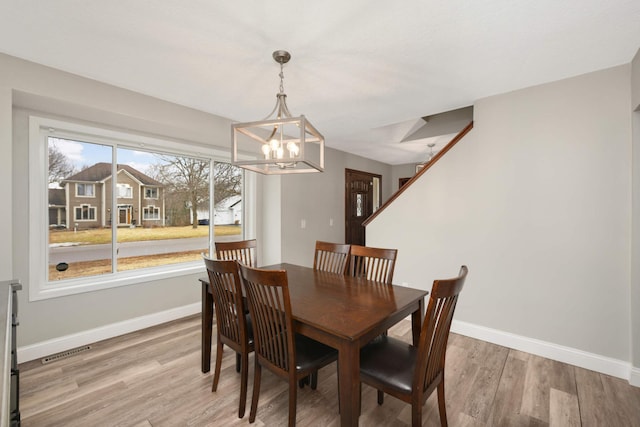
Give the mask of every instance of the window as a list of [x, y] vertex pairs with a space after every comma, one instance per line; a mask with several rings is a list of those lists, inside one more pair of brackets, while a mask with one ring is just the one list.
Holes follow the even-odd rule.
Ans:
[[80, 221], [86, 221], [90, 220], [92, 221], [96, 219], [96, 208], [89, 205], [82, 205], [75, 208], [75, 220]]
[[94, 197], [94, 184], [78, 183], [76, 185], [76, 195], [79, 197]]
[[149, 206], [144, 208], [143, 215], [143, 219], [146, 220], [159, 220], [160, 218], [160, 209], [154, 206]]
[[156, 187], [146, 187], [145, 190], [145, 199], [158, 199], [158, 188]]
[[119, 198], [129, 198], [127, 199], [133, 198], [133, 190], [130, 184], [122, 184], [118, 183], [117, 185], [118, 193], [117, 191], [118, 197]]
[[[33, 273], [29, 286], [30, 301], [149, 281], [159, 278], [202, 272], [201, 253], [211, 253], [210, 243], [223, 234], [225, 239], [244, 239], [248, 223], [252, 230], [255, 214], [254, 204], [250, 201], [251, 221], [245, 224], [242, 206], [254, 197], [255, 177], [251, 181], [251, 197], [247, 196], [243, 171], [217, 159], [229, 158], [227, 152], [181, 142], [170, 141], [32, 116], [30, 120], [30, 248], [30, 269]], [[225, 220], [216, 222], [214, 218], [214, 208], [225, 212]], [[143, 205], [143, 199], [155, 199], [153, 205]], [[82, 197], [93, 197], [92, 203], [83, 203]], [[171, 244], [158, 244], [159, 240], [176, 240]]]

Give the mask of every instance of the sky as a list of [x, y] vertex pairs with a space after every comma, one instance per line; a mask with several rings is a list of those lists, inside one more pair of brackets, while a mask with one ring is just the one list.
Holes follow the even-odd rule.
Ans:
[[[100, 162], [112, 162], [112, 148], [111, 146], [67, 140], [58, 138], [49, 138], [63, 154], [72, 161], [78, 170], [82, 169], [85, 166], [91, 166]], [[151, 165], [160, 161], [158, 157], [149, 152], [119, 148], [117, 152], [118, 163], [128, 165], [138, 170], [143, 173], [147, 174]]]

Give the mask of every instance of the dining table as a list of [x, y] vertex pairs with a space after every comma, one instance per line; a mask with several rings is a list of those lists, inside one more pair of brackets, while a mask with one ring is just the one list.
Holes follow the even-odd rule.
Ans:
[[[320, 271], [308, 267], [285, 263], [266, 266], [261, 268], [275, 270], [286, 270], [295, 332], [319, 341], [338, 350], [338, 380], [341, 426], [357, 426], [360, 409], [360, 348], [411, 314], [413, 344], [417, 346], [424, 313], [424, 297], [429, 293], [424, 290], [372, 281], [364, 278]], [[199, 279], [202, 285], [202, 327], [201, 370], [207, 373], [210, 369], [213, 320], [213, 301], [207, 277]]]

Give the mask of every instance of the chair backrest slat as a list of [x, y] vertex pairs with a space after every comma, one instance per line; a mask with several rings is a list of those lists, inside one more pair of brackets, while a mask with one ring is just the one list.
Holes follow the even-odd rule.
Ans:
[[240, 270], [248, 301], [254, 327], [254, 337], [256, 357], [260, 358], [261, 363], [267, 363], [282, 376], [295, 375], [295, 365], [292, 369], [291, 361], [295, 360], [295, 346], [293, 342], [293, 325], [287, 275], [286, 270], [262, 270], [240, 265]]
[[255, 268], [257, 264], [257, 243], [256, 239], [252, 239], [248, 240], [225, 242], [215, 242], [216, 258], [220, 260], [236, 260], [241, 263]]
[[349, 275], [356, 277], [364, 277], [370, 280], [391, 284], [393, 279], [393, 275], [397, 256], [397, 249], [391, 249], [376, 248], [357, 245], [351, 245], [350, 259], [349, 264]]
[[342, 274], [346, 274], [348, 265], [350, 249], [352, 247], [348, 244], [340, 244], [320, 241], [316, 241], [316, 245], [314, 259], [314, 270]]
[[464, 285], [468, 271], [467, 266], [462, 266], [459, 273], [458, 277], [452, 279], [438, 280], [434, 281], [418, 346], [418, 362], [415, 373], [414, 382], [425, 391], [439, 375], [444, 373], [446, 349], [451, 325], [459, 295]]
[[245, 309], [237, 261], [225, 261], [210, 259], [203, 256], [209, 279], [210, 289], [213, 297], [218, 333], [223, 336], [241, 346], [247, 341], [247, 330], [246, 319], [244, 315]]

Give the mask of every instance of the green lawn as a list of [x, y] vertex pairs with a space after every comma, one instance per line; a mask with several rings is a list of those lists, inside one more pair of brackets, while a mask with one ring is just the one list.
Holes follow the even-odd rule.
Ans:
[[[157, 240], [204, 237], [208, 237], [209, 233], [209, 226], [199, 226], [195, 229], [191, 226], [185, 226], [181, 227], [163, 227], [145, 228], [141, 227], [131, 228], [118, 228], [117, 233], [118, 242], [127, 242]], [[106, 244], [111, 242], [111, 230], [110, 228], [77, 231], [69, 230], [50, 230], [49, 237], [50, 244], [61, 243], [96, 244]], [[214, 232], [215, 236], [219, 236], [240, 235], [242, 230], [241, 226], [229, 225], [223, 226], [214, 226]]]

